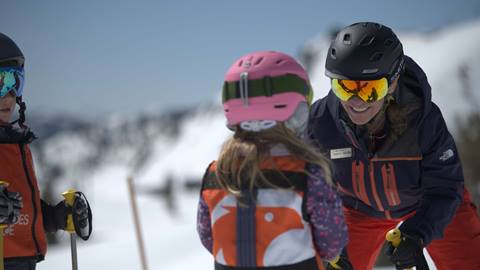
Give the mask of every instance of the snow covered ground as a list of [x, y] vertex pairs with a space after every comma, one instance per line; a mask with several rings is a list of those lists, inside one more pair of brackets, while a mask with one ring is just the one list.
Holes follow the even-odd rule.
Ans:
[[[88, 243], [78, 239], [78, 247], [79, 269], [141, 269], [130, 204], [126, 180], [128, 173], [124, 168], [112, 166], [97, 174], [93, 182], [95, 186], [95, 194], [89, 194], [91, 206], [94, 211], [94, 233]], [[197, 194], [183, 194], [178, 200], [180, 211], [177, 216], [172, 216], [166, 211], [162, 201], [156, 198], [145, 196], [139, 196], [137, 200], [140, 216], [148, 262], [151, 269], [210, 269], [212, 264], [211, 258], [201, 245], [196, 236], [195, 225]], [[63, 239], [64, 244], [48, 250], [47, 259], [38, 265], [38, 269], [69, 269], [71, 264], [70, 257], [69, 235], [65, 233]]]
[[[81, 188], [90, 200], [94, 215], [94, 232], [90, 241], [86, 242], [78, 241], [79, 269], [141, 269], [128, 195], [126, 179], [132, 173], [129, 166], [113, 162], [96, 169]], [[480, 55], [477, 50], [480, 46], [480, 20], [431, 34], [401, 33], [400, 37], [403, 42], [406, 53], [414, 58], [425, 69], [434, 90], [433, 97], [443, 111], [448, 124], [453, 126], [456, 115], [463, 115], [472, 109], [461, 94], [452, 92], [461, 90], [464, 85], [458, 75], [462, 66], [466, 66], [470, 78], [480, 78]], [[152, 196], [140, 195], [138, 201], [146, 251], [150, 269], [172, 270], [187, 269], [212, 269], [212, 258], [201, 245], [195, 230], [197, 199], [197, 193], [177, 192], [178, 213], [173, 216], [167, 211], [160, 199]], [[184, 180], [201, 176], [206, 165], [215, 158], [222, 142], [230, 133], [224, 126], [223, 116], [219, 111], [214, 113], [200, 114], [185, 122], [177, 140], [170, 141], [160, 138], [152, 145], [153, 157], [146, 161], [143, 170], [133, 173], [139, 188], [156, 187], [165, 176], [170, 174], [176, 179]], [[50, 248], [45, 261], [38, 265], [38, 269], [43, 270], [70, 269], [69, 237], [66, 233], [62, 235], [64, 244]], [[312, 72], [312, 83], [315, 90], [315, 98], [323, 97], [328, 89], [328, 80], [323, 76], [324, 54], [328, 43], [323, 39], [315, 39], [319, 56]], [[179, 189], [181, 183], [176, 183]]]

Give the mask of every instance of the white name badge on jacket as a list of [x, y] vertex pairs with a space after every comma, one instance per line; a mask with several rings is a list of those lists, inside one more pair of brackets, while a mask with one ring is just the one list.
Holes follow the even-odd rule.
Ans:
[[337, 149], [331, 149], [330, 152], [330, 159], [337, 159], [348, 158], [352, 157], [352, 148], [341, 148]]

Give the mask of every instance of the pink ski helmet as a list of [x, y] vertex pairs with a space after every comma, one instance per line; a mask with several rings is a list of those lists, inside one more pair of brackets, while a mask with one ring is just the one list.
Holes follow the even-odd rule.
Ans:
[[231, 127], [246, 121], [258, 120], [287, 121], [295, 112], [300, 103], [306, 103], [310, 105], [313, 94], [306, 71], [296, 60], [288, 55], [279, 52], [271, 51], [263, 51], [250, 53], [237, 59], [226, 73], [223, 89], [223, 102], [224, 112], [227, 119], [227, 126]]

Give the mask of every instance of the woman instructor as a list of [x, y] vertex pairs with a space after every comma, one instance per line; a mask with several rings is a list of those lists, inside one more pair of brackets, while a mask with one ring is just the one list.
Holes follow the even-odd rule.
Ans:
[[[400, 245], [396, 248], [390, 245], [387, 252], [398, 270], [424, 264], [423, 248], [427, 248], [438, 269], [480, 269], [480, 221], [468, 191], [464, 187], [462, 168], [454, 141], [447, 128], [439, 108], [431, 100], [431, 88], [423, 71], [412, 59], [403, 54], [402, 44], [390, 28], [377, 23], [364, 22], [351, 25], [340, 31], [329, 47], [326, 63], [326, 74], [331, 80], [331, 90], [327, 96], [314, 103], [309, 122], [309, 137], [328, 154], [334, 165], [334, 180], [342, 197], [350, 241], [341, 259], [350, 261], [355, 269], [372, 269], [389, 230], [399, 226], [402, 236]], [[452, 89], [451, 95], [459, 93]]]

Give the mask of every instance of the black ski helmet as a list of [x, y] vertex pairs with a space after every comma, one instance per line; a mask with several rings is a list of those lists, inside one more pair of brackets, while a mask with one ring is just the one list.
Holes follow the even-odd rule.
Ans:
[[24, 56], [22, 52], [19, 48], [14, 41], [4, 34], [0, 32], [0, 64], [6, 62], [8, 62], [9, 67], [10, 66], [23, 67], [24, 63]]
[[340, 79], [363, 80], [373, 80], [387, 77], [389, 81], [403, 69], [403, 48], [401, 43], [395, 34], [390, 28], [378, 23], [368, 22], [359, 22], [346, 27], [340, 31], [332, 42], [329, 48], [326, 60], [325, 75], [331, 78]]
[[[20, 49], [13, 40], [4, 34], [0, 32], [0, 67], [2, 66], [17, 67], [23, 69], [24, 65], [25, 57]], [[12, 123], [18, 122], [21, 127], [27, 127], [24, 125], [25, 119], [25, 113], [26, 107], [25, 103], [22, 99], [22, 96], [16, 97], [16, 102], [19, 106], [19, 119]]]

